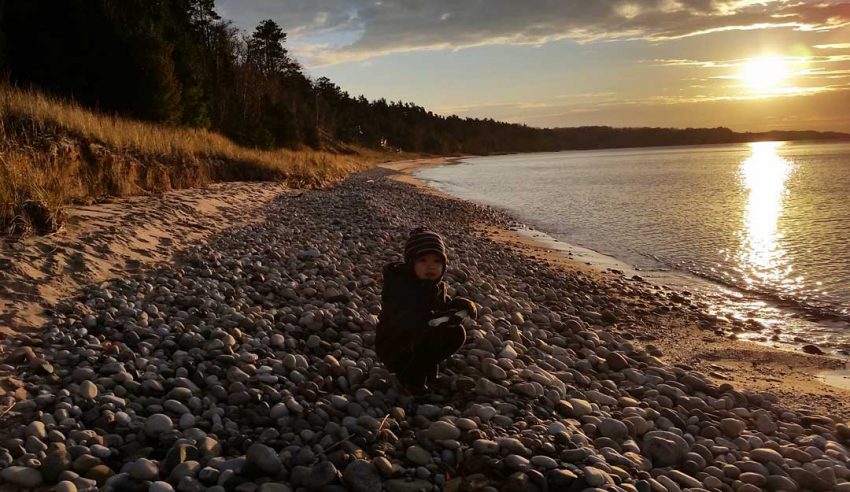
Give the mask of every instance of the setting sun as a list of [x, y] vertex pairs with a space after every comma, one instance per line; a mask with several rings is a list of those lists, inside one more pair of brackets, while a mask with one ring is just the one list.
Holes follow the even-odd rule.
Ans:
[[789, 77], [789, 69], [787, 64], [780, 57], [762, 57], [752, 59], [744, 64], [742, 70], [741, 77], [752, 90], [761, 91], [773, 89], [782, 84]]

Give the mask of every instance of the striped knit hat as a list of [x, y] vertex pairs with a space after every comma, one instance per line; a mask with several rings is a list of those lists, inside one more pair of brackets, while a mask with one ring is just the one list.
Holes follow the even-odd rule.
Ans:
[[411, 231], [405, 245], [404, 256], [405, 263], [412, 264], [415, 260], [424, 255], [430, 253], [436, 254], [442, 258], [444, 265], [447, 264], [447, 258], [446, 249], [442, 237], [437, 233], [429, 230], [423, 227], [419, 227]]

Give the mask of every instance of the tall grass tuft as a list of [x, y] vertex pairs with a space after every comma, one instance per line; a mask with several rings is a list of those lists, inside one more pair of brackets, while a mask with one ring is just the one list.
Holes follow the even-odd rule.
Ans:
[[386, 154], [361, 148], [350, 155], [311, 150], [283, 150], [267, 151], [243, 147], [214, 132], [153, 124], [93, 112], [73, 103], [60, 100], [35, 91], [0, 85], [0, 228], [2, 233], [49, 232], [61, 224], [63, 206], [77, 202], [91, 203], [107, 196], [121, 196], [200, 186], [217, 181], [282, 181], [293, 187], [316, 187], [335, 181], [374, 162], [389, 159]]

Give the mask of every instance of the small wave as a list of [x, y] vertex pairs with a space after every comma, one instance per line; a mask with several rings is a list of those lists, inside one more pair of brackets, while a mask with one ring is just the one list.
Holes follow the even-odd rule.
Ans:
[[791, 314], [802, 316], [809, 320], [840, 321], [850, 324], [850, 315], [840, 306], [823, 303], [818, 303], [806, 299], [786, 295], [767, 288], [760, 288], [748, 287], [739, 283], [732, 281], [727, 277], [720, 275], [708, 273], [695, 269], [685, 269], [686, 272], [693, 275], [745, 294], [756, 297], [777, 307], [791, 311]]

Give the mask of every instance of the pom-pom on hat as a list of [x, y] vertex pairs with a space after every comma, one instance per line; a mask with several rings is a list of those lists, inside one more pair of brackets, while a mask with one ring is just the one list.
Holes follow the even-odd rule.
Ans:
[[432, 253], [441, 257], [445, 266], [447, 263], [447, 257], [446, 248], [442, 238], [438, 233], [429, 230], [423, 227], [419, 227], [411, 231], [405, 245], [404, 256], [405, 263], [411, 264], [420, 257], [426, 254]]

